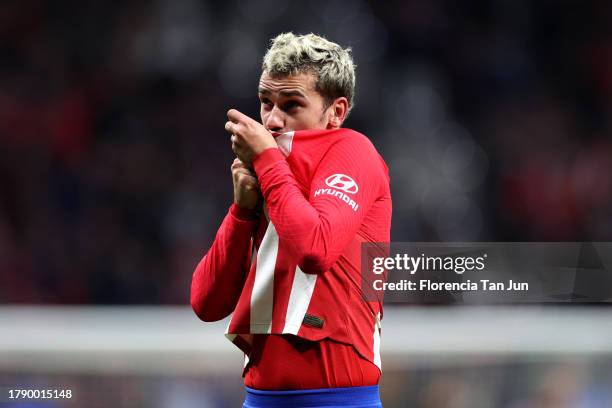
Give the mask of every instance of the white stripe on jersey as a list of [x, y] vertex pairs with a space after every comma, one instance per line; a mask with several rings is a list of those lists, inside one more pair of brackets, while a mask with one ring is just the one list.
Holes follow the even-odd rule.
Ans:
[[254, 283], [251, 296], [250, 323], [250, 333], [271, 333], [271, 329], [273, 313], [273, 298], [274, 276], [279, 244], [279, 237], [272, 222], [269, 222], [257, 254], [257, 260]]
[[[257, 259], [254, 284], [251, 296], [250, 325], [250, 333], [271, 333], [272, 320], [273, 316], [273, 302], [274, 274], [278, 252], [279, 238], [274, 226], [269, 219], [266, 206], [264, 201], [264, 212], [265, 216], [268, 221], [268, 226], [258, 250], [256, 251]], [[291, 131], [280, 135], [276, 137], [276, 141], [281, 152], [287, 157], [290, 153], [295, 132]]]
[[317, 276], [316, 274], [306, 274], [297, 266], [296, 268], [288, 304], [283, 333], [287, 333], [296, 335], [300, 328], [312, 296], [316, 282]]
[[380, 351], [380, 332], [381, 328], [380, 315], [380, 311], [375, 318], [373, 338], [373, 342], [374, 364], [377, 365], [382, 371], [382, 365]]
[[293, 139], [295, 131], [289, 131], [291, 132], [284, 133], [276, 137], [276, 141], [279, 149], [283, 154], [286, 158], [291, 152]]

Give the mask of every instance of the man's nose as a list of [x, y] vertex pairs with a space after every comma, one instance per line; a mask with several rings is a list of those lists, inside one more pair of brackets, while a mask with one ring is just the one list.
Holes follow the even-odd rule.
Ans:
[[268, 115], [266, 119], [264, 124], [267, 129], [271, 131], [281, 131], [284, 127], [284, 113], [278, 107], [274, 106]]

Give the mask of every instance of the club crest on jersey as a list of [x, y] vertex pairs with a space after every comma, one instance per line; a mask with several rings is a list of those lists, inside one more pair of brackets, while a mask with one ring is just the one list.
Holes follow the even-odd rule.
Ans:
[[358, 185], [352, 178], [346, 175], [337, 173], [339, 174], [333, 174], [326, 178], [325, 181], [326, 185], [332, 188], [323, 188], [317, 189], [314, 193], [314, 197], [321, 195], [330, 195], [338, 198], [343, 201], [356, 212], [359, 206], [359, 205], [345, 193], [354, 194], [358, 192]]

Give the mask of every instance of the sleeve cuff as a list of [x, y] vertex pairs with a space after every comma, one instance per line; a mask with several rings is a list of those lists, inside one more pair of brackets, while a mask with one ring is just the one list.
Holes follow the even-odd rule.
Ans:
[[271, 166], [280, 161], [284, 161], [285, 157], [278, 148], [272, 147], [274, 148], [268, 148], [258, 155], [257, 155], [253, 161], [253, 166], [257, 175], [260, 176], [264, 174]]
[[251, 209], [241, 208], [236, 203], [232, 203], [230, 210], [231, 215], [239, 220], [244, 221], [254, 221], [258, 219], [257, 211]]

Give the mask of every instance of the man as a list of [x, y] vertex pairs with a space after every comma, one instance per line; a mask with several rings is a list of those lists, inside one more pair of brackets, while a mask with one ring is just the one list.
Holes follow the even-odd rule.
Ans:
[[196, 314], [204, 321], [219, 320], [234, 312], [225, 335], [245, 353], [244, 380], [248, 395], [243, 407], [310, 406], [381, 407], [378, 389], [380, 374], [379, 342], [382, 301], [366, 301], [361, 290], [360, 253], [361, 242], [389, 242], [391, 201], [387, 166], [366, 136], [341, 127], [352, 107], [355, 83], [354, 66], [349, 50], [313, 34], [302, 36], [286, 33], [274, 38], [264, 58], [258, 92], [261, 105], [261, 124], [232, 108], [224, 129], [231, 135], [232, 148], [237, 157], [231, 166], [234, 186], [234, 201], [225, 217], [212, 246], [193, 273], [191, 304]]

